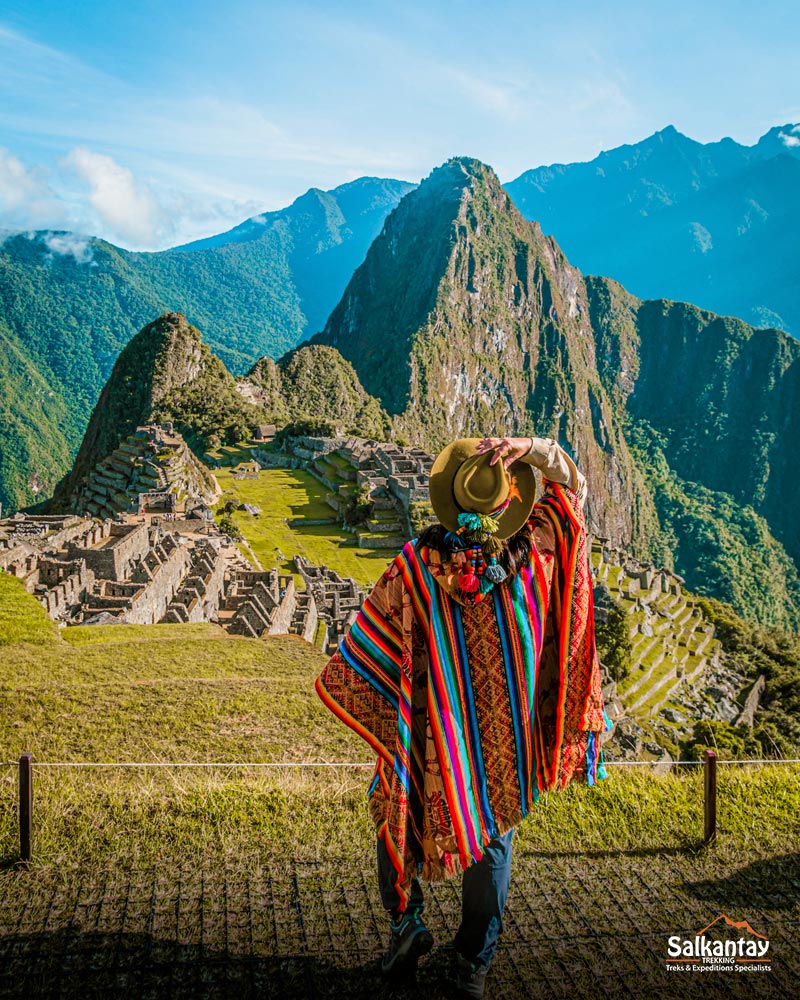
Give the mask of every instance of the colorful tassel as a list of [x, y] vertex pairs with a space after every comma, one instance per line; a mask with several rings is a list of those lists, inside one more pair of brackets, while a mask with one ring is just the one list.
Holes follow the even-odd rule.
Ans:
[[450, 550], [461, 550], [466, 547], [466, 543], [460, 536], [453, 532], [447, 531], [444, 535], [443, 542]]
[[480, 581], [471, 568], [467, 573], [462, 574], [459, 584], [461, 590], [467, 593], [474, 593], [480, 588]]
[[468, 532], [480, 531], [482, 526], [481, 521], [481, 515], [469, 512], [464, 512], [458, 515], [458, 523], [460, 528]]
[[498, 539], [494, 537], [490, 537], [483, 545], [483, 551], [487, 557], [498, 556], [503, 550], [503, 543]]
[[485, 574], [480, 580], [480, 590], [481, 594], [486, 594], [494, 588], [494, 584]]
[[496, 559], [493, 556], [491, 564], [485, 570], [484, 576], [494, 584], [498, 584], [503, 582], [507, 576], [505, 569], [497, 563]]

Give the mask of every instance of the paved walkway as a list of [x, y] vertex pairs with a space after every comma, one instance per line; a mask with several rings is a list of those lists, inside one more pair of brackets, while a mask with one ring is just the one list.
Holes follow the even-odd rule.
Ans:
[[[73, 878], [43, 870], [0, 872], [0, 997], [198, 1000], [202, 998], [398, 998], [415, 996], [425, 1000], [453, 996], [445, 984], [449, 959], [446, 947], [458, 926], [460, 901], [458, 881], [427, 889], [426, 917], [438, 945], [420, 967], [417, 983], [388, 989], [375, 967], [386, 937], [386, 923], [367, 864], [288, 860], [235, 871], [167, 871]], [[797, 997], [800, 984], [800, 857], [794, 855], [760, 860], [718, 876], [697, 879], [698, 859], [643, 854], [528, 857], [516, 860], [504, 936], [489, 981], [488, 998], [663, 998]], [[671, 972], [666, 969], [668, 935], [691, 936], [722, 914], [748, 922], [754, 931], [770, 939], [771, 972]]]

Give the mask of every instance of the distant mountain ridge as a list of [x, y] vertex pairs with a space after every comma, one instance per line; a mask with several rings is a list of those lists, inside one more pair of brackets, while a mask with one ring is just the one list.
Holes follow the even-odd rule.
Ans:
[[800, 304], [794, 291], [800, 281], [799, 241], [800, 221], [800, 126], [789, 124], [770, 129], [754, 146], [743, 146], [729, 138], [703, 145], [669, 126], [639, 143], [610, 150], [585, 163], [555, 164], [530, 170], [505, 185], [524, 217], [538, 221], [545, 232], [553, 234], [571, 261], [585, 273], [610, 276], [641, 297], [668, 297], [741, 318], [757, 326], [777, 326], [800, 335]]

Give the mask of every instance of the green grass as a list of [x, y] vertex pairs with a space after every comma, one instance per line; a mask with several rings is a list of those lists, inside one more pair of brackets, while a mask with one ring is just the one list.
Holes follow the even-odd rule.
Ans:
[[[68, 869], [152, 865], [186, 858], [238, 860], [255, 852], [279, 854], [290, 843], [295, 856], [322, 857], [369, 851], [373, 835], [364, 798], [369, 769], [250, 769], [240, 765], [258, 762], [304, 763], [372, 761], [371, 750], [326, 710], [313, 691], [313, 681], [326, 660], [318, 649], [293, 636], [256, 640], [230, 636], [214, 625], [82, 627], [48, 632], [38, 644], [7, 641], [0, 669], [0, 760], [8, 762], [29, 750], [37, 762], [212, 762], [228, 765], [210, 769], [35, 769], [36, 863]], [[598, 788], [577, 787], [543, 797], [519, 833], [521, 851], [695, 850], [702, 820], [702, 781], [697, 769], [659, 779], [641, 770], [616, 767]], [[765, 767], [720, 769], [720, 848], [732, 858], [800, 848], [798, 768]], [[0, 766], [0, 858], [13, 856], [16, 842], [15, 770]], [[42, 624], [17, 580], [4, 590]]]
[[245, 443], [241, 443], [236, 445], [227, 445], [214, 449], [208, 450], [207, 454], [216, 460], [222, 463], [223, 467], [232, 467], [236, 466], [242, 462], [250, 462], [254, 459], [251, 453], [251, 446]]
[[[325, 501], [327, 492], [322, 484], [310, 474], [302, 470], [270, 469], [260, 471], [258, 479], [235, 481], [227, 470], [218, 470], [217, 477], [224, 494], [234, 495], [238, 503], [257, 504], [263, 512], [256, 517], [237, 510], [232, 516], [266, 570], [277, 565], [282, 572], [291, 572], [291, 557], [296, 554], [302, 555], [315, 565], [326, 565], [343, 575], [352, 577], [363, 586], [369, 587], [376, 581], [394, 554], [391, 550], [377, 552], [356, 548], [353, 535], [333, 525], [302, 525], [290, 526], [283, 520], [329, 518], [335, 513]], [[281, 561], [276, 557], [279, 550], [285, 558]]]
[[355, 468], [349, 460], [343, 456], [336, 453], [331, 453], [325, 457], [327, 462], [340, 470], [354, 472]]
[[58, 631], [56, 625], [48, 616], [44, 608], [34, 596], [26, 592], [18, 580], [10, 575], [0, 571], [0, 646], [22, 642], [33, 644], [48, 643], [57, 639]]

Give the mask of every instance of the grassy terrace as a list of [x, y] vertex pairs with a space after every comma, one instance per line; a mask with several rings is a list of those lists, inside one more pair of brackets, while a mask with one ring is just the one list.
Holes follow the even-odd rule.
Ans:
[[238, 502], [259, 505], [262, 514], [255, 516], [237, 510], [232, 516], [266, 570], [276, 565], [284, 572], [291, 572], [291, 558], [296, 554], [302, 555], [315, 565], [327, 565], [345, 576], [351, 576], [366, 588], [373, 584], [392, 557], [392, 552], [377, 553], [357, 548], [355, 536], [334, 525], [303, 525], [290, 527], [284, 520], [330, 518], [334, 512], [325, 500], [327, 493], [324, 486], [309, 473], [302, 470], [266, 469], [261, 471], [257, 479], [234, 480], [230, 469], [218, 469], [215, 474], [223, 491], [223, 501], [228, 496], [234, 496]]
[[[386, 930], [373, 878], [374, 841], [364, 795], [370, 770], [351, 768], [248, 769], [237, 762], [371, 761], [367, 747], [324, 710], [311, 685], [325, 657], [294, 636], [257, 640], [229, 636], [212, 625], [121, 626], [56, 630], [16, 581], [0, 574], [0, 760], [9, 762], [28, 749], [37, 761], [231, 762], [212, 769], [34, 769], [34, 862], [28, 869], [16, 867], [16, 769], [0, 766], [0, 996], [11, 996], [322, 997], [397, 998], [413, 994], [386, 989], [374, 972]], [[775, 941], [774, 984], [788, 996], [797, 971], [800, 864], [800, 769], [771, 767], [720, 769], [719, 840], [714, 850], [701, 849], [702, 789], [697, 771], [655, 779], [644, 768], [617, 769], [597, 788], [576, 787], [544, 797], [518, 831], [506, 933], [492, 974], [491, 997], [669, 996], [673, 986], [684, 998], [718, 996], [708, 978], [664, 979], [665, 936], [700, 929], [724, 911]], [[440, 946], [452, 938], [460, 913], [457, 882], [428, 890], [430, 924]], [[421, 969], [416, 997], [441, 999], [447, 953], [438, 947]]]
[[[28, 749], [38, 761], [314, 762], [371, 760], [369, 749], [325, 710], [312, 691], [313, 680], [326, 658], [296, 636], [254, 640], [231, 636], [211, 624], [51, 628], [41, 607], [13, 579], [0, 575], [2, 607], [14, 593], [26, 627], [39, 623], [36, 642], [6, 642], [0, 673], [0, 759], [9, 761]], [[359, 837], [369, 832], [361, 802], [365, 775], [356, 771], [318, 773], [222, 771], [196, 773], [94, 772], [89, 785], [79, 771], [42, 771], [37, 774], [38, 854], [40, 864], [78, 864], [102, 858], [121, 865], [130, 854], [156, 862], [160, 852], [195, 845], [213, 830], [209, 846], [235, 853], [245, 847], [251, 821], [265, 834], [256, 849], [271, 850], [286, 832], [284, 808], [298, 808], [310, 780], [319, 785], [322, 798], [343, 804], [348, 821], [327, 816], [328, 834], [296, 844], [303, 853], [346, 851], [349, 823], [355, 822]], [[528, 849], [633, 850], [657, 844], [688, 850], [697, 844], [701, 787], [697, 774], [655, 780], [642, 771], [617, 769], [612, 779], [595, 789], [578, 788], [544, 798], [520, 837]], [[798, 772], [771, 767], [725, 772], [722, 850], [736, 856], [800, 843], [796, 819], [800, 806]], [[0, 801], [0, 855], [11, 856], [14, 847], [12, 774], [5, 770]], [[247, 815], [199, 817], [196, 796], [209, 795], [209, 807], [237, 790]], [[250, 814], [268, 788], [275, 799], [275, 816]], [[156, 827], [171, 830], [172, 847], [152, 839]]]

